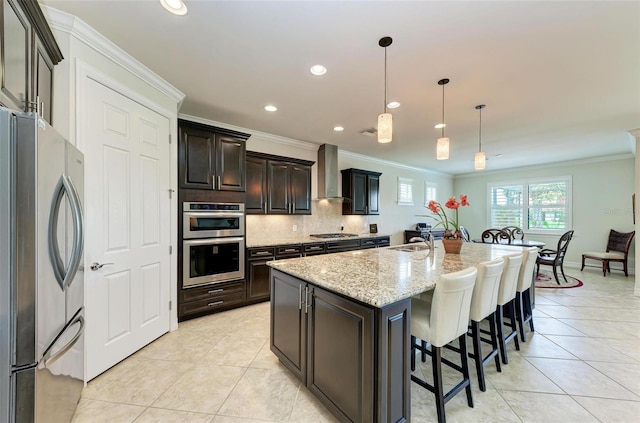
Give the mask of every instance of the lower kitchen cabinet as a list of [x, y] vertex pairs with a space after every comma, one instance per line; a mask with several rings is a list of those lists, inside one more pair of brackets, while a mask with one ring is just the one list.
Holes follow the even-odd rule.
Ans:
[[179, 292], [178, 319], [183, 320], [201, 315], [208, 314], [214, 311], [223, 310], [240, 305], [245, 303], [246, 297], [246, 289], [244, 280], [240, 280], [226, 283], [221, 283], [198, 287], [183, 289]]
[[410, 412], [409, 393], [409, 328], [410, 300], [399, 302], [388, 308], [377, 309], [333, 293], [275, 269], [271, 269], [271, 322], [270, 349], [279, 359], [340, 421], [357, 422], [392, 422], [408, 421]]
[[246, 255], [247, 259], [246, 275], [247, 279], [247, 302], [261, 301], [269, 299], [270, 293], [269, 266], [265, 265], [269, 261], [274, 260], [275, 256], [274, 247], [261, 247], [257, 248], [249, 248]]

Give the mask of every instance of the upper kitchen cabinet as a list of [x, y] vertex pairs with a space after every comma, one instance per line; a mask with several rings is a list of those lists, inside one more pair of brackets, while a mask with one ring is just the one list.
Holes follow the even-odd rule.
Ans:
[[52, 119], [53, 77], [53, 67], [64, 58], [37, 2], [29, 0], [1, 0], [0, 20], [0, 104], [16, 110], [31, 111], [37, 111], [41, 117], [51, 123]]
[[311, 214], [312, 210], [311, 197], [311, 166], [315, 162], [253, 152], [247, 152], [247, 187], [246, 214], [295, 214], [300, 215]]
[[380, 202], [379, 195], [379, 184], [381, 173], [371, 171], [355, 169], [346, 169], [341, 170], [342, 176], [342, 196], [351, 200], [342, 202], [342, 215], [378, 215]]
[[183, 120], [179, 120], [179, 131], [180, 135], [179, 150], [179, 178], [180, 188], [225, 191], [237, 191], [244, 192], [246, 187], [245, 178], [246, 141], [251, 135]]

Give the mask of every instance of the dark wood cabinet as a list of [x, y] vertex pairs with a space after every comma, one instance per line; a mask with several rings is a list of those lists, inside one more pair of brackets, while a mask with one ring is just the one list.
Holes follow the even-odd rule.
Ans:
[[246, 255], [247, 259], [246, 275], [247, 279], [247, 302], [254, 302], [268, 300], [270, 296], [270, 291], [269, 266], [266, 265], [267, 262], [275, 259], [274, 247], [259, 247], [255, 248], [249, 248]]
[[361, 239], [351, 239], [347, 240], [326, 241], [326, 249], [327, 253], [343, 252], [346, 251], [357, 250], [361, 248]]
[[351, 201], [343, 201], [342, 212], [343, 215], [378, 215], [380, 210], [380, 188], [379, 186], [381, 173], [357, 169], [345, 169], [341, 171], [342, 175], [342, 195]]
[[[427, 240], [429, 235], [429, 231], [404, 230], [404, 243], [409, 243], [410, 238], [418, 237]], [[432, 234], [435, 240], [440, 240], [444, 237], [444, 232], [443, 228], [438, 230], [431, 230], [431, 234]]]
[[307, 215], [312, 213], [311, 190], [311, 167], [314, 162], [253, 152], [247, 152], [247, 185], [246, 214], [288, 214]]
[[245, 210], [247, 214], [263, 214], [267, 212], [267, 160], [260, 158], [251, 156], [247, 153], [246, 162], [246, 195]]
[[182, 320], [232, 308], [245, 303], [246, 295], [245, 280], [233, 281], [233, 282], [214, 284], [196, 288], [183, 289], [179, 291], [178, 304], [178, 319]]
[[250, 135], [189, 121], [179, 120], [179, 178], [180, 188], [223, 191], [245, 191], [246, 140]]
[[340, 421], [361, 422], [393, 422], [410, 421], [409, 381], [410, 329], [409, 324], [410, 300], [404, 300], [382, 308], [375, 308], [331, 292], [272, 268], [271, 273], [271, 322], [270, 349], [279, 359]]
[[372, 248], [385, 247], [390, 245], [390, 237], [386, 236], [378, 237], [366, 238], [361, 240], [361, 249], [367, 249]]
[[53, 68], [58, 63], [64, 58], [37, 2], [29, 0], [1, 0], [0, 19], [0, 104], [16, 110], [31, 111], [37, 111], [41, 117], [51, 123], [52, 118]]

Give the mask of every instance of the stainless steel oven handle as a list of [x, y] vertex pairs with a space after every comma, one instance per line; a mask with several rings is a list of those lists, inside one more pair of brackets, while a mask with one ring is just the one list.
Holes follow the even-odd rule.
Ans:
[[244, 237], [225, 237], [223, 238], [209, 238], [203, 239], [185, 240], [183, 241], [185, 246], [202, 245], [221, 244], [225, 244], [239, 242], [244, 242]]
[[222, 212], [210, 211], [187, 211], [183, 212], [185, 216], [196, 218], [230, 218], [241, 217], [245, 214], [241, 212], [234, 212], [226, 211]]

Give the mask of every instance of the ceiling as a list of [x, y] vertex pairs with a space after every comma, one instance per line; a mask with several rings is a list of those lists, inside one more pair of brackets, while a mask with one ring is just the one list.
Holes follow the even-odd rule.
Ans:
[[[77, 16], [187, 95], [180, 113], [312, 143], [337, 145], [341, 149], [407, 165], [458, 175], [473, 172], [473, 156], [479, 145], [479, 116], [475, 105], [487, 104], [482, 113], [482, 149], [488, 154], [487, 170], [492, 170], [634, 152], [628, 131], [640, 127], [640, 2], [456, 1], [233, 1], [185, 0], [189, 14], [180, 17], [167, 13], [156, 0], [39, 0], [50, 6]], [[400, 108], [392, 110], [394, 122], [393, 142], [385, 145], [359, 132], [375, 127], [384, 105], [384, 49], [378, 46], [379, 38], [391, 35], [394, 43], [388, 47], [388, 100], [400, 101]], [[445, 135], [451, 139], [450, 160], [435, 160], [435, 141], [441, 133], [433, 126], [442, 120], [442, 88], [436, 82], [444, 77], [452, 80], [445, 88]], [[308, 69], [319, 62], [329, 68], [326, 76], [312, 76]], [[277, 105], [277, 113], [263, 110], [266, 104]], [[343, 132], [332, 131], [335, 124], [345, 127]]]

